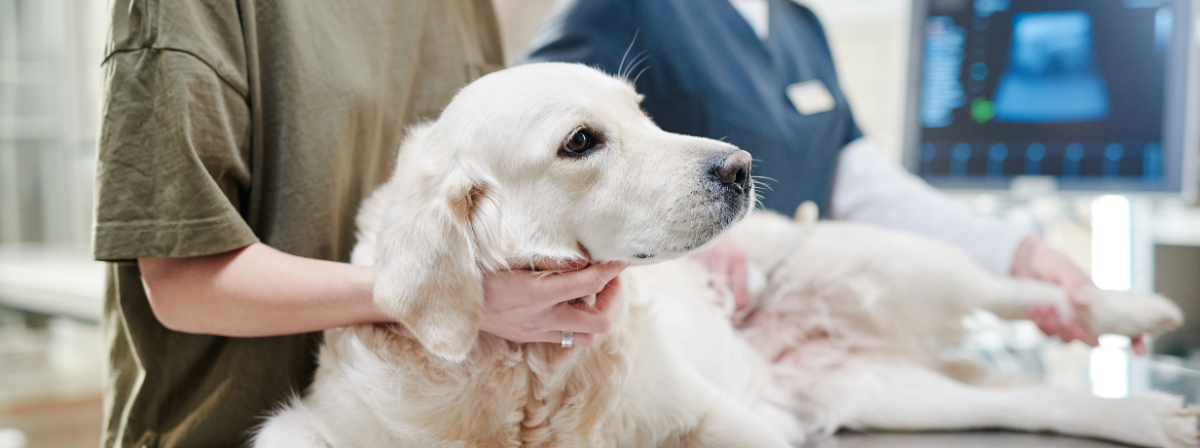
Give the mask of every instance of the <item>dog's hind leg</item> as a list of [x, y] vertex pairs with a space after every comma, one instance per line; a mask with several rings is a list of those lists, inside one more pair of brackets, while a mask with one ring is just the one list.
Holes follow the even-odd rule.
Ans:
[[1157, 393], [1140, 394], [1121, 399], [1100, 398], [1084, 392], [1063, 391], [1041, 386], [1002, 388], [977, 387], [958, 382], [921, 365], [903, 359], [887, 358], [859, 358], [851, 361], [809, 391], [809, 397], [824, 413], [826, 427], [831, 430], [840, 427], [889, 430], [954, 430], [978, 428], [1003, 428], [1026, 431], [1049, 431], [1069, 435], [1100, 438], [1141, 446], [1174, 448], [1197, 447], [1199, 408], [1183, 406], [1180, 398]]

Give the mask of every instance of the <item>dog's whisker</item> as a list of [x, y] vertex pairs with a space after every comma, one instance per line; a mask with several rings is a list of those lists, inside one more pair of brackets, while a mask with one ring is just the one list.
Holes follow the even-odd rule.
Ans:
[[621, 78], [625, 80], [631, 84], [635, 83], [629, 79], [629, 75], [631, 74], [634, 69], [648, 58], [645, 51], [635, 55], [635, 56], [630, 62], [630, 64], [624, 68], [622, 73]]
[[624, 65], [626, 58], [633, 47], [640, 32], [640, 27], [635, 33], [629, 45], [623, 55], [617, 71], [619, 76], [624, 79], [628, 80], [627, 75], [623, 70]]
[[751, 180], [757, 189], [760, 188], [764, 188], [770, 191], [773, 191], [773, 189], [768, 183], [755, 179], [753, 175]]
[[642, 69], [634, 79], [632, 82], [635, 86], [639, 78], [644, 72], [650, 68], [650, 66], [648, 65]]

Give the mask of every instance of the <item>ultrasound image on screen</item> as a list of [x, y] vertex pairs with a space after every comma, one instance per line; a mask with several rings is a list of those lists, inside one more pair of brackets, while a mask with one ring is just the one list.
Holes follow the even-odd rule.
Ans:
[[999, 79], [994, 99], [996, 121], [1020, 123], [1054, 123], [1099, 120], [1108, 117], [1109, 105], [1104, 80], [1093, 63], [1092, 48], [1091, 16], [1085, 11], [1060, 11], [1016, 14], [1012, 17], [1013, 31], [1007, 70]]
[[986, 179], [1006, 180], [1019, 175], [1057, 176], [1061, 183], [1073, 179], [1120, 179], [1151, 183], [1162, 181], [1164, 160], [1163, 145], [1167, 49], [1173, 23], [1172, 10], [1167, 0], [978, 0], [972, 1], [932, 1], [924, 27], [924, 46], [920, 85], [918, 173], [929, 180]]

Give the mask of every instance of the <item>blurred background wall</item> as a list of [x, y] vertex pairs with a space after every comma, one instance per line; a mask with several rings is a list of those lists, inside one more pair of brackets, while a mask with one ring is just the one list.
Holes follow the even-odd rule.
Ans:
[[103, 53], [105, 26], [104, 2], [95, 0], [0, 0], [0, 243], [42, 242], [84, 248], [89, 244], [94, 150], [99, 121], [101, 73], [100, 64]]

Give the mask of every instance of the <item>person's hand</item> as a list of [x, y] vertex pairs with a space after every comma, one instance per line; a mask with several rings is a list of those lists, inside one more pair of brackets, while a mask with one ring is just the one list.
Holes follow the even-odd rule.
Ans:
[[1056, 284], [1063, 288], [1072, 304], [1078, 307], [1085, 307], [1087, 303], [1084, 293], [1087, 288], [1093, 286], [1090, 277], [1077, 266], [1064, 254], [1052, 248], [1036, 235], [1030, 234], [1023, 239], [1014, 255], [1012, 270], [1012, 275], [1019, 277], [1034, 279]]
[[[1086, 308], [1088, 304], [1084, 294], [1087, 289], [1094, 286], [1089, 276], [1085, 273], [1064, 254], [1052, 248], [1036, 235], [1028, 235], [1021, 243], [1014, 256], [1012, 275], [1044, 281], [1056, 284], [1063, 288], [1073, 306], [1077, 308]], [[1047, 335], [1060, 337], [1064, 342], [1079, 340], [1093, 346], [1097, 345], [1097, 336], [1078, 318], [1063, 319], [1052, 305], [1034, 305], [1027, 308], [1028, 316]], [[1132, 347], [1137, 354], [1145, 354], [1144, 344], [1140, 336], [1134, 335], [1132, 339]]]
[[[540, 271], [566, 271], [570, 272], [547, 273], [528, 270], [504, 270], [485, 274], [483, 279], [484, 293], [484, 307], [480, 322], [481, 330], [518, 343], [542, 342], [559, 344], [564, 331], [573, 332], [573, 345], [590, 346], [595, 340], [595, 335], [607, 332], [612, 325], [620, 296], [620, 286], [617, 276], [627, 265], [623, 263], [610, 263], [588, 266], [584, 259], [557, 265], [550, 264], [535, 266]], [[582, 302], [568, 303], [574, 299], [588, 296], [596, 294], [595, 307]]]
[[[1023, 239], [1013, 257], [1012, 276], [1034, 279], [1056, 284], [1062, 287], [1072, 305], [1077, 308], [1085, 308], [1088, 304], [1082, 293], [1092, 282], [1088, 276], [1062, 253], [1048, 246], [1040, 237], [1031, 234]], [[1027, 310], [1028, 316], [1046, 335], [1059, 337], [1065, 342], [1079, 340], [1091, 345], [1096, 345], [1096, 337], [1081, 320], [1075, 317], [1065, 319], [1060, 316], [1053, 305], [1032, 305]]]
[[738, 245], [728, 240], [721, 240], [712, 246], [691, 256], [702, 264], [711, 273], [714, 283], [713, 287], [720, 291], [728, 291], [733, 297], [735, 301], [735, 311], [741, 311], [746, 307], [749, 301], [749, 296], [747, 282], [746, 257], [745, 253]]

